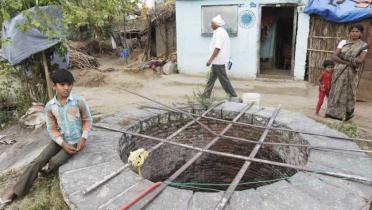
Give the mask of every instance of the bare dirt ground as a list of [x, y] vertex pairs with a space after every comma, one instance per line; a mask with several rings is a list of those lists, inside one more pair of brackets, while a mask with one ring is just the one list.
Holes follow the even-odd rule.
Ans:
[[[108, 69], [112, 70], [108, 72], [103, 71], [99, 72], [104, 77], [94, 85], [84, 86], [75, 85], [74, 92], [86, 98], [94, 114], [108, 114], [120, 111], [130, 110], [144, 104], [151, 104], [151, 102], [146, 101], [138, 97], [128, 94], [124, 89], [131, 90], [139, 93], [167, 104], [176, 103], [187, 103], [189, 97], [193, 97], [193, 92], [201, 91], [206, 81], [206, 76], [189, 76], [180, 74], [166, 75], [160, 75], [149, 69], [141, 71], [129, 71], [124, 69], [123, 61], [107, 56], [99, 59], [101, 64], [100, 69]], [[320, 116], [315, 116], [315, 107], [317, 100], [317, 86], [311, 84], [305, 81], [277, 80], [269, 79], [243, 80], [236, 80], [232, 79], [232, 83], [238, 94], [239, 95], [246, 92], [255, 92], [261, 94], [261, 102], [262, 106], [276, 106], [282, 103], [282, 108], [290, 111], [303, 113], [305, 115], [318, 121], [327, 123], [338, 122], [333, 120], [323, 118], [325, 105], [324, 103]], [[356, 114], [352, 122], [356, 123], [359, 127], [368, 130], [372, 130], [372, 102], [357, 102], [356, 109]], [[219, 98], [226, 96], [218, 81], [216, 83], [214, 93]], [[80, 70], [73, 71], [77, 81], [84, 80], [88, 73], [83, 74], [79, 77]], [[92, 75], [96, 75], [96, 70], [90, 70]]]
[[[83, 70], [73, 70], [76, 81], [73, 91], [74, 93], [84, 97], [87, 101], [94, 116], [102, 116], [122, 111], [129, 111], [137, 108], [142, 105], [153, 105], [155, 104], [123, 91], [128, 89], [167, 104], [187, 104], [194, 94], [194, 92], [202, 91], [203, 87], [206, 82], [206, 76], [188, 76], [179, 74], [167, 75], [161, 75], [150, 69], [138, 71], [129, 70], [125, 66], [123, 61], [111, 56], [106, 55], [99, 58], [101, 65], [98, 70], [91, 69]], [[325, 104], [319, 116], [315, 115], [315, 107], [317, 100], [317, 87], [304, 81], [279, 80], [267, 79], [245, 80], [236, 80], [232, 79], [232, 83], [239, 95], [246, 92], [255, 92], [261, 94], [261, 105], [265, 107], [274, 107], [281, 103], [283, 109], [295, 112], [300, 112], [307, 116], [335, 128], [341, 122], [323, 117]], [[20, 150], [24, 154], [13, 157], [6, 158], [3, 160], [16, 162], [18, 158], [25, 156], [29, 153], [34, 153], [41, 148], [40, 144], [45, 145], [47, 141], [38, 142], [37, 137], [46, 135], [44, 130], [42, 133], [31, 134], [27, 137], [32, 139], [32, 134], [36, 136], [32, 141], [27, 140], [23, 137], [27, 135], [23, 132], [19, 132], [19, 136], [15, 135], [17, 139], [17, 143], [13, 145], [0, 145], [0, 157], [10, 151], [15, 154]], [[372, 139], [372, 102], [357, 102], [355, 116], [352, 120], [358, 127], [360, 131], [360, 137], [365, 138]], [[8, 175], [10, 179], [5, 178], [1, 178], [0, 195], [4, 191], [4, 187], [14, 182], [14, 175]], [[219, 98], [225, 98], [226, 96], [218, 81], [216, 83], [214, 91], [214, 95]], [[18, 205], [12, 205], [12, 209], [28, 204], [25, 200], [36, 199], [32, 194], [24, 199], [18, 200]], [[18, 133], [18, 128], [14, 126], [6, 130], [0, 131], [0, 134]], [[372, 145], [361, 145], [361, 147], [371, 149]], [[58, 187], [53, 187], [54, 191], [58, 194]], [[22, 162], [27, 165], [27, 160]], [[64, 206], [58, 203], [56, 206]], [[41, 179], [40, 184], [45, 181]], [[16, 166], [22, 166], [17, 163]], [[57, 178], [53, 178], [54, 182]], [[46, 189], [41, 188], [42, 191]]]

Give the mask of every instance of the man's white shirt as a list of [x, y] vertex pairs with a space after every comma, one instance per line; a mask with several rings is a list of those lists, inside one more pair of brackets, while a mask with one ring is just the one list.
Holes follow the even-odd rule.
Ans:
[[224, 28], [220, 27], [218, 27], [215, 31], [214, 29], [212, 41], [210, 47], [210, 56], [212, 55], [215, 48], [221, 49], [220, 50], [220, 51], [217, 56], [216, 56], [212, 62], [212, 64], [219, 65], [224, 65], [228, 63], [230, 56], [230, 39], [228, 34]]

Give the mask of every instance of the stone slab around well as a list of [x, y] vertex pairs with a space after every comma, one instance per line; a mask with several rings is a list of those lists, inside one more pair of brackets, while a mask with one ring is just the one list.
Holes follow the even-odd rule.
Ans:
[[[118, 209], [154, 183], [144, 179], [129, 169], [125, 170], [117, 176], [87, 195], [83, 195], [83, 191], [124, 165], [119, 155], [119, 140], [123, 134], [94, 129], [87, 143], [87, 148], [75, 156], [59, 169], [61, 190], [66, 201], [72, 209]], [[310, 173], [299, 172], [286, 180], [263, 186], [256, 189], [251, 189], [234, 193], [226, 209], [266, 209], [290, 209], [316, 209], [323, 210], [333, 209], [337, 210], [362, 209], [367, 209], [372, 197], [372, 186], [334, 177]], [[317, 149], [311, 149], [306, 167], [323, 170], [336, 171], [368, 177], [372, 177], [372, 161], [366, 154], [344, 153], [338, 153]], [[222, 196], [222, 192], [217, 193], [193, 192], [189, 190], [184, 190], [168, 187], [155, 201], [151, 203], [148, 209], [168, 209], [202, 210], [214, 209]], [[137, 131], [145, 129], [155, 121], [166, 123], [168, 119], [180, 119], [188, 116], [183, 115], [167, 114], [163, 111], [147, 110], [136, 110], [132, 112], [119, 113], [101, 120], [98, 124], [118, 129], [126, 129], [134, 125], [138, 127], [131, 127]], [[292, 129], [338, 136], [345, 136], [340, 133], [299, 114], [281, 110], [273, 126], [283, 126]], [[358, 147], [355, 143], [314, 136], [299, 134], [304, 139], [312, 146], [329, 146], [347, 149], [357, 149]], [[266, 125], [275, 108], [264, 108], [258, 109], [253, 107], [242, 116], [241, 122], [253, 122], [260, 125]], [[220, 117], [227, 119], [233, 119], [245, 105], [238, 103], [227, 102], [215, 108], [209, 116]], [[146, 201], [146, 196], [142, 202]]]

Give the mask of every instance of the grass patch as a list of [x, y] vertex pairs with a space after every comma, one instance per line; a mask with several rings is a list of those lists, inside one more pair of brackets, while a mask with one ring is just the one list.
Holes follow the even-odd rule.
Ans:
[[205, 84], [206, 85], [198, 85], [198, 87], [193, 89], [193, 93], [190, 97], [190, 95], [187, 95], [185, 96], [188, 104], [191, 106], [195, 104], [195, 101], [198, 105], [199, 104], [205, 109], [206, 109], [212, 105], [212, 103], [216, 101], [220, 101], [224, 99], [224, 97], [218, 97], [213, 94], [213, 91], [210, 98], [207, 98], [203, 96], [203, 93], [209, 78], [211, 72], [209, 71], [208, 71], [205, 76], [206, 81]]
[[355, 123], [351, 122], [343, 122], [337, 126], [337, 130], [352, 138], [358, 138], [359, 136], [359, 129], [357, 125]]
[[[340, 122], [342, 123], [338, 123], [328, 124], [329, 127], [336, 129], [351, 138], [357, 138], [368, 139], [372, 139], [372, 137], [366, 130], [362, 130], [364, 129], [358, 127], [358, 125], [352, 122]], [[356, 144], [363, 150], [372, 150], [372, 144], [371, 142], [355, 141]], [[368, 153], [368, 155], [372, 157], [372, 154]]]
[[189, 105], [193, 105], [195, 103], [199, 104], [204, 108], [205, 108], [209, 107], [212, 103], [212, 97], [210, 98], [206, 98], [202, 96], [202, 92], [203, 93], [200, 89], [195, 89], [194, 88], [193, 93], [190, 97], [190, 95], [186, 95], [187, 102]]
[[[69, 208], [64, 201], [60, 190], [59, 183], [58, 173], [53, 173], [45, 177], [39, 176], [35, 181], [30, 191], [26, 196], [16, 199], [9, 207], [10, 209], [33, 210], [69, 210]], [[15, 172], [11, 172], [0, 177], [0, 182], [3, 186], [7, 185], [7, 187], [11, 186], [10, 182], [14, 183], [19, 174]]]

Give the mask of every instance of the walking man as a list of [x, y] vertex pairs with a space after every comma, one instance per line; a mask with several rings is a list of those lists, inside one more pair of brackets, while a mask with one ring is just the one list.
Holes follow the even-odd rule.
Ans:
[[213, 87], [216, 80], [218, 78], [225, 92], [231, 97], [238, 97], [228, 78], [226, 72], [226, 65], [229, 61], [230, 57], [230, 39], [228, 34], [222, 26], [225, 25], [225, 21], [222, 19], [221, 15], [218, 15], [212, 19], [211, 26], [213, 30], [213, 35], [212, 42], [210, 46], [210, 56], [208, 61], [206, 65], [211, 67], [211, 73], [207, 83], [207, 85], [203, 93], [203, 97], [210, 98]]

